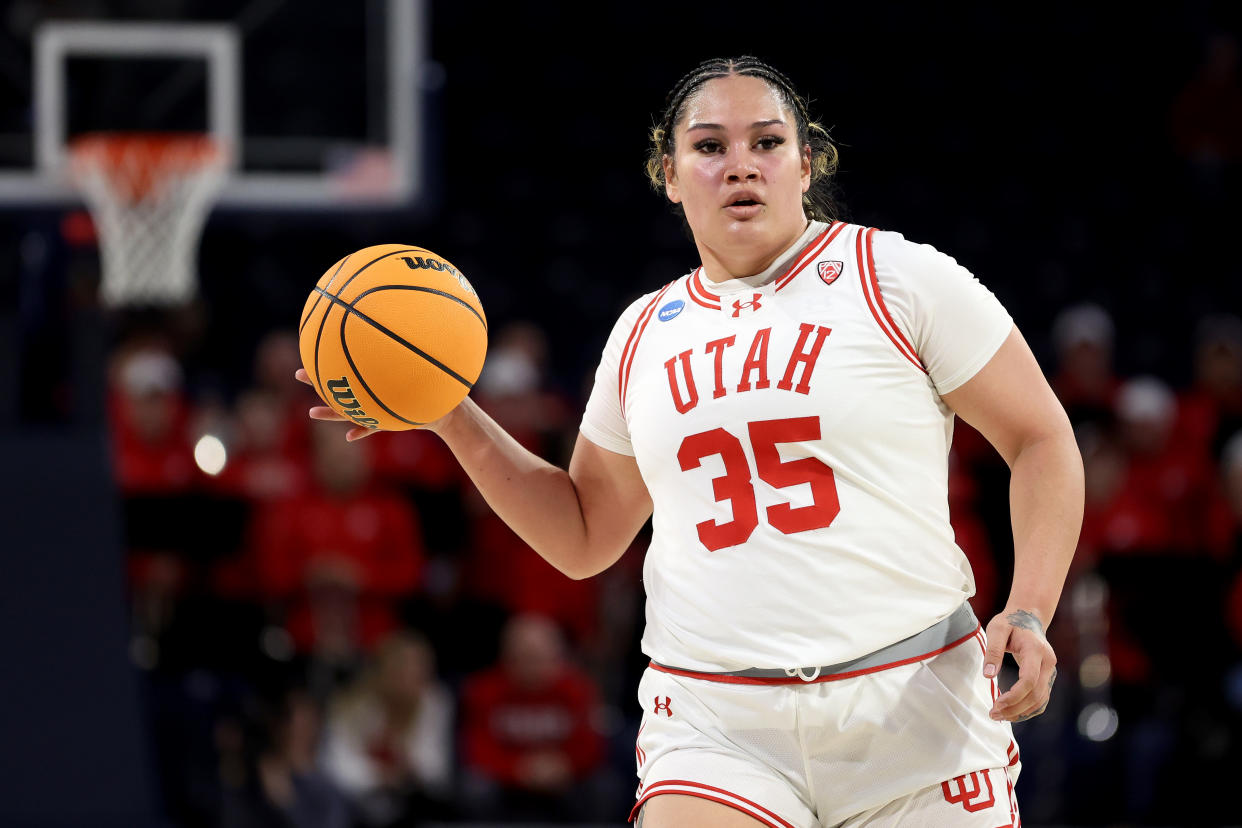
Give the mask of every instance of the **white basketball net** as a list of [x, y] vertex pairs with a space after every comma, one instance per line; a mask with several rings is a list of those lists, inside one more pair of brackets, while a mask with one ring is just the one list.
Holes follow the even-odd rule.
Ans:
[[101, 300], [109, 307], [144, 305], [174, 306], [190, 302], [197, 290], [196, 255], [203, 224], [228, 168], [223, 150], [204, 136], [160, 136], [119, 134], [82, 138], [70, 147], [70, 174], [90, 209], [97, 230], [102, 265]]

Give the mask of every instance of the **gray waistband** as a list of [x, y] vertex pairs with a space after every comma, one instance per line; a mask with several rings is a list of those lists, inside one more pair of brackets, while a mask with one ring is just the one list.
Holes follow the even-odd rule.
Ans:
[[965, 603], [947, 617], [928, 628], [905, 639], [850, 661], [819, 667], [786, 669], [776, 668], [753, 668], [730, 672], [704, 673], [705, 676], [723, 676], [766, 679], [787, 679], [795, 676], [809, 682], [844, 673], [852, 673], [928, 656], [970, 635], [978, 627], [978, 622], [969, 604]]

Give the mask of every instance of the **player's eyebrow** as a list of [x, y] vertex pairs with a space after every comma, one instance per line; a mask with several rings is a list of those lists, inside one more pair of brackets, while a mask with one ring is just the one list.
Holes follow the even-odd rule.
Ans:
[[[694, 122], [687, 127], [687, 131], [691, 131], [701, 129], [722, 130], [725, 128], [721, 124], [706, 122]], [[755, 122], [751, 124], [751, 128], [763, 128], [777, 124], [786, 125], [782, 119], [770, 119]]]

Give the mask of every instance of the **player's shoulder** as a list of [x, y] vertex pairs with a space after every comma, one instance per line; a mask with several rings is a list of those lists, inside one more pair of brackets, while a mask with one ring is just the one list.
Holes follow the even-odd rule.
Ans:
[[859, 232], [865, 234], [878, 270], [899, 274], [918, 274], [942, 268], [960, 266], [956, 259], [932, 244], [908, 239], [901, 231], [862, 227]]
[[656, 288], [640, 295], [628, 304], [619, 317], [620, 324], [632, 323], [653, 310], [653, 306], [663, 297], [670, 295], [679, 283], [683, 283], [692, 275], [693, 270]]

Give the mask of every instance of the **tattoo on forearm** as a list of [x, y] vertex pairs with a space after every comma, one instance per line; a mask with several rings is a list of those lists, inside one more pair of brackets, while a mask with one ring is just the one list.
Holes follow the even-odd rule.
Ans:
[[1007, 622], [1014, 627], [1019, 627], [1031, 630], [1044, 637], [1044, 631], [1043, 626], [1037, 617], [1032, 613], [1028, 611], [1019, 609], [1012, 612], [1006, 617]]

